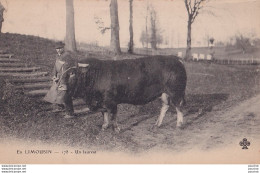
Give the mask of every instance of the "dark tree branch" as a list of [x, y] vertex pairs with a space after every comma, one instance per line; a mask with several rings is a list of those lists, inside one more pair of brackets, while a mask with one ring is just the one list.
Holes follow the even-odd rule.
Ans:
[[188, 4], [187, 0], [185, 0], [185, 6], [189, 16], [189, 13], [190, 15], [189, 10]]
[[101, 18], [95, 16], [95, 18], [94, 16], [95, 22], [98, 28], [99, 31], [100, 29], [101, 34], [105, 34], [107, 30], [110, 30], [112, 28], [110, 27], [106, 27], [105, 28], [104, 23]]
[[191, 32], [192, 24], [193, 24], [195, 20], [202, 8], [205, 4], [206, 3], [202, 3], [210, 0], [184, 0], [186, 9], [187, 9], [188, 17], [188, 22], [187, 29], [188, 27], [187, 34], [187, 40], [186, 57], [187, 59], [191, 57]]
[[191, 0], [189, 0], [189, 14], [192, 14], [192, 11]]

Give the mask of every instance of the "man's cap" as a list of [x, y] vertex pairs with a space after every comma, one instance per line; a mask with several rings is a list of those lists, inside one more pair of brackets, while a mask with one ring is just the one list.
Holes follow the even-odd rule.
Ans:
[[58, 49], [64, 48], [65, 44], [63, 42], [59, 42], [57, 43], [55, 48]]

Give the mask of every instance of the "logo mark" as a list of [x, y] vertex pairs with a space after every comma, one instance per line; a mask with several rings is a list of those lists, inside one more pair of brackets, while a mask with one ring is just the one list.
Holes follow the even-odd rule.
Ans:
[[242, 142], [241, 140], [239, 144], [240, 144], [241, 147], [242, 145], [242, 149], [248, 149], [248, 146], [250, 146], [250, 142], [246, 140], [248, 139], [244, 138]]

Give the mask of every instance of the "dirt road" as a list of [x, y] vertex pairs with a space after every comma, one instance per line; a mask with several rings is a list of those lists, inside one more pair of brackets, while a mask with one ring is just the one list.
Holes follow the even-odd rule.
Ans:
[[215, 110], [219, 107], [213, 107], [214, 111], [208, 112], [202, 115], [193, 114], [185, 116], [186, 124], [183, 129], [176, 129], [175, 125], [176, 123], [176, 117], [169, 114], [165, 117], [164, 124], [161, 128], [155, 131], [154, 130], [145, 132], [155, 121], [156, 117], [148, 119], [134, 127], [129, 131], [125, 132], [127, 135], [132, 136], [132, 140], [138, 143], [139, 147], [151, 147], [155, 151], [158, 149], [168, 149], [179, 152], [191, 150], [195, 148], [205, 151], [217, 148], [220, 148], [230, 144], [234, 145], [234, 147], [239, 147], [239, 142], [244, 138], [246, 138], [252, 142], [252, 144], [260, 140], [260, 94], [254, 97], [226, 110]]
[[[21, 157], [23, 162], [30, 163], [114, 163], [260, 163], [260, 94], [254, 97], [226, 110], [220, 110], [209, 112], [199, 116], [195, 114], [186, 116], [186, 124], [183, 129], [175, 129], [176, 117], [169, 114], [165, 117], [163, 128], [155, 129], [150, 128], [158, 117], [146, 118], [141, 121], [135, 126], [120, 133], [119, 135], [111, 136], [111, 131], [106, 132], [102, 132], [97, 135], [97, 140], [100, 144], [100, 138], [104, 139], [103, 150], [99, 147], [83, 148], [85, 149], [97, 151], [97, 154], [93, 155], [52, 155], [43, 157], [31, 155], [17, 155], [17, 149], [21, 150], [30, 149], [48, 149], [56, 151], [60, 151], [65, 149], [71, 151], [76, 149], [72, 147], [59, 145], [49, 145], [40, 141], [36, 142], [24, 141], [13, 139], [6, 139], [2, 140], [0, 150], [1, 156], [5, 155], [7, 157], [1, 159], [21, 162]], [[249, 150], [243, 150], [239, 143], [243, 138], [247, 138], [250, 143]], [[116, 145], [112, 151], [108, 150], [106, 146]], [[124, 152], [130, 148], [135, 148], [136, 152]], [[110, 143], [105, 139], [110, 138]], [[128, 146], [128, 149], [123, 147]]]

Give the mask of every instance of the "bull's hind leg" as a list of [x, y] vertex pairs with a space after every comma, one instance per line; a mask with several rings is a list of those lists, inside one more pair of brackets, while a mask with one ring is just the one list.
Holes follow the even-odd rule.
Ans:
[[170, 96], [170, 99], [169, 99], [171, 107], [175, 107], [176, 108], [177, 116], [177, 125], [175, 126], [180, 127], [184, 124], [182, 123], [184, 123], [183, 116], [182, 108], [185, 101], [183, 97], [181, 96], [179, 96], [175, 97], [176, 98], [180, 98], [178, 99], [174, 99], [174, 97], [173, 97]]
[[181, 110], [181, 107], [177, 106], [176, 105], [177, 119], [177, 127], [181, 127], [183, 123], [183, 114]]
[[169, 108], [169, 96], [165, 93], [163, 93], [161, 97], [162, 102], [162, 106], [159, 117], [158, 118], [155, 124], [156, 126], [160, 127], [160, 126], [162, 123], [164, 116], [165, 118], [166, 113]]
[[120, 129], [117, 122], [117, 113], [112, 113], [112, 119], [111, 119], [113, 123], [113, 127], [115, 132], [119, 133], [120, 131]]
[[180, 127], [184, 124], [182, 123], [184, 123], [183, 116], [182, 108], [184, 103], [184, 98], [181, 98], [179, 101], [175, 102], [175, 104], [177, 115], [177, 125], [175, 126]]
[[114, 105], [110, 105], [110, 108], [112, 116], [111, 119], [113, 127], [113, 130], [118, 133], [120, 132], [120, 128], [118, 126], [117, 119], [118, 121], [117, 114], [117, 105], [115, 104], [116, 105], [112, 104]]

